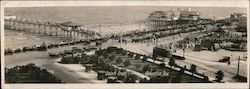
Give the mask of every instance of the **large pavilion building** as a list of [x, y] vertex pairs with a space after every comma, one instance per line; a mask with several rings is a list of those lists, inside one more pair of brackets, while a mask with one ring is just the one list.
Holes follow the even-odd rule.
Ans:
[[148, 18], [147, 19], [148, 24], [147, 25], [149, 30], [154, 30], [165, 29], [171, 27], [178, 27], [178, 25], [183, 25], [189, 23], [191, 21], [195, 21], [199, 20], [200, 16], [200, 12], [191, 10], [190, 8], [188, 9], [181, 10], [178, 8], [177, 10], [161, 11], [155, 11], [149, 14]]

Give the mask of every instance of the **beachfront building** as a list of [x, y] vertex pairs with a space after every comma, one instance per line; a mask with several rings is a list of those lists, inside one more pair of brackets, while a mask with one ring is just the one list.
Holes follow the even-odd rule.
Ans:
[[200, 12], [191, 10], [190, 8], [188, 9], [181, 10], [178, 8], [177, 10], [163, 11], [155, 11], [149, 14], [148, 18], [147, 19], [148, 23], [147, 26], [149, 30], [159, 30], [169, 28], [173, 28], [180, 27], [180, 25], [182, 25], [190, 23], [197, 22], [199, 20], [200, 16]]
[[240, 18], [248, 17], [247, 16], [247, 14], [245, 13], [234, 13], [230, 15], [230, 19], [233, 21], [237, 21], [236, 22], [240, 20]]
[[183, 20], [198, 20], [200, 17], [200, 12], [194, 11], [193, 11], [189, 8], [190, 9], [182, 10], [180, 12], [180, 18], [178, 19]]
[[237, 29], [236, 27], [237, 31], [244, 32], [248, 31], [247, 30], [247, 15], [244, 13], [234, 13], [233, 15], [232, 13], [230, 17], [232, 21], [237, 22]]

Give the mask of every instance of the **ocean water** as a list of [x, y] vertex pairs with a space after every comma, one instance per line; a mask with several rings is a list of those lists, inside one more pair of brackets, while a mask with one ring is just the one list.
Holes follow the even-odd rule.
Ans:
[[[16, 8], [16, 7], [5, 8], [4, 13], [5, 11], [5, 15], [15, 15], [19, 17], [38, 20], [43, 20], [61, 22], [72, 21], [78, 23], [82, 25], [91, 24], [104, 24], [125, 23], [132, 23], [136, 21], [145, 21], [150, 12], [157, 11], [162, 11], [175, 10], [178, 8], [182, 9], [186, 9], [190, 7], [181, 7], [159, 6], [78, 6], [76, 7], [20, 7]], [[229, 17], [231, 13], [237, 12], [246, 13], [247, 9], [246, 8], [224, 7], [191, 7], [191, 9], [197, 11], [201, 12], [201, 16], [204, 17], [209, 18], [213, 18], [213, 16], [216, 16], [216, 18], [222, 18]]]

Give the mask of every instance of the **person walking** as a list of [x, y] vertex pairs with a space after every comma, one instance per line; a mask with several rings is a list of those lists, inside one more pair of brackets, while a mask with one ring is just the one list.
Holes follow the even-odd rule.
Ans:
[[231, 63], [229, 59], [227, 66], [228, 64], [228, 67]]

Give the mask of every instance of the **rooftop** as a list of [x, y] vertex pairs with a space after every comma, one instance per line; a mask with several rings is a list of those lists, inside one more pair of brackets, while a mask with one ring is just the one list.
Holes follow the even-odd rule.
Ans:
[[80, 27], [81, 25], [77, 23], [70, 21], [66, 21], [68, 22], [64, 22], [59, 25], [61, 25], [69, 27]]

